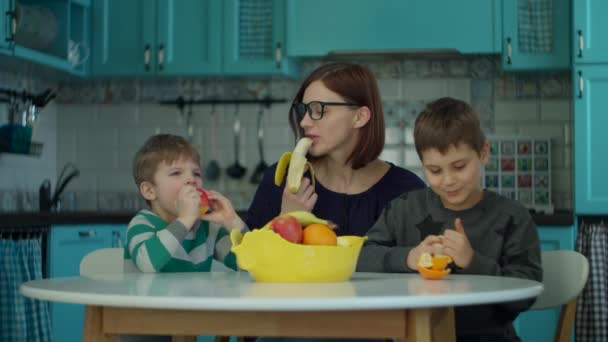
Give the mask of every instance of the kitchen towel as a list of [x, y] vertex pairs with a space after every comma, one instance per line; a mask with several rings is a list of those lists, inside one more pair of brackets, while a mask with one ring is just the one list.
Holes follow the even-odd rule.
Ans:
[[577, 306], [575, 322], [575, 339], [577, 342], [608, 341], [608, 225], [606, 219], [586, 218], [581, 220], [576, 245], [576, 249], [588, 259], [590, 267], [587, 283], [577, 302]]
[[9, 238], [0, 240], [0, 341], [27, 342], [51, 341], [51, 326], [48, 302], [31, 299], [20, 295], [18, 291], [21, 284], [28, 281], [42, 278], [42, 257], [41, 240], [29, 238], [16, 240]]
[[518, 42], [519, 50], [523, 52], [552, 52], [553, 15], [553, 0], [518, 0]]

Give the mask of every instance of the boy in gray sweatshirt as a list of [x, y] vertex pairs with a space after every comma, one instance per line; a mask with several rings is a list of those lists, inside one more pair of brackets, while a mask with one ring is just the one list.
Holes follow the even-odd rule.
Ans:
[[[453, 258], [452, 273], [515, 277], [541, 281], [542, 275], [538, 234], [531, 216], [526, 208], [518, 202], [481, 188], [482, 169], [489, 159], [489, 145], [481, 128], [477, 114], [466, 102], [450, 98], [442, 98], [428, 104], [415, 120], [414, 139], [417, 152], [422, 162], [429, 188], [406, 193], [389, 203], [378, 220], [367, 234], [368, 238], [359, 258], [357, 271], [370, 272], [414, 272], [421, 253], [444, 254]], [[488, 305], [462, 306], [455, 308], [457, 341], [520, 341], [511, 324], [517, 315], [531, 306], [534, 299], [514, 302]]]

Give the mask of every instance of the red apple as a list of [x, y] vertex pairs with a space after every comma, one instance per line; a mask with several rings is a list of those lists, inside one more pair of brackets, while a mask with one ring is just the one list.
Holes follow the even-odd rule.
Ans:
[[201, 198], [201, 200], [199, 212], [201, 216], [205, 214], [208, 211], [209, 207], [209, 198], [206, 190], [205, 190], [201, 188], [197, 188], [197, 193], [198, 191]]
[[283, 215], [277, 217], [272, 221], [271, 225], [271, 229], [285, 239], [290, 242], [295, 243], [302, 243], [303, 233], [302, 226], [296, 218], [290, 215]]

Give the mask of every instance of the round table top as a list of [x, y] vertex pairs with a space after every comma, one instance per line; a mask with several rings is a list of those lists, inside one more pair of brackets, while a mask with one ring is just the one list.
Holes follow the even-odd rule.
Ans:
[[103, 306], [175, 309], [245, 311], [302, 311], [325, 310], [371, 310], [453, 306], [496, 303], [524, 299], [538, 296], [543, 288], [541, 283], [525, 279], [474, 275], [450, 275], [442, 280], [426, 280], [417, 274], [355, 273], [350, 281], [335, 283], [263, 283], [253, 281], [246, 272], [211, 272], [207, 273], [136, 273], [102, 274], [91, 277], [54, 278], [30, 281], [21, 285], [20, 292], [25, 296], [43, 300]]

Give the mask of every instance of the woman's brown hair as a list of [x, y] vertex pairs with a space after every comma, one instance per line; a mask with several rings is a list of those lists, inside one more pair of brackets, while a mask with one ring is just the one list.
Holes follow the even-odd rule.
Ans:
[[[292, 105], [302, 102], [304, 92], [310, 84], [316, 81], [321, 81], [330, 90], [343, 97], [345, 101], [368, 107], [371, 113], [370, 121], [360, 130], [360, 138], [356, 146], [346, 161], [351, 162], [353, 169], [358, 169], [378, 158], [383, 149], [385, 140], [385, 126], [382, 105], [377, 82], [370, 70], [364, 66], [350, 63], [330, 63], [321, 66], [313, 71], [304, 81], [293, 100]], [[303, 131], [292, 108], [290, 112], [290, 125], [297, 139], [303, 136]]]
[[480, 154], [486, 141], [486, 137], [481, 128], [479, 118], [477, 113], [470, 105], [463, 101], [447, 97], [443, 97], [427, 104], [426, 108], [416, 117], [414, 132], [414, 140], [417, 153], [422, 161], [422, 151], [434, 148], [443, 154], [452, 146], [457, 146], [462, 143], [469, 145], [475, 151]]

